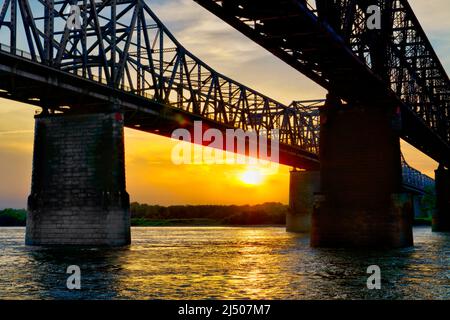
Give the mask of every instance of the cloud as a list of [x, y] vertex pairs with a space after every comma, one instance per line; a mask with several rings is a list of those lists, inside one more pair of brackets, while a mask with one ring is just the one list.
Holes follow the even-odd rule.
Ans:
[[450, 70], [450, 1], [446, 0], [435, 0], [431, 1], [417, 0], [409, 0], [409, 2], [428, 37], [448, 74]]
[[184, 47], [217, 71], [249, 87], [283, 103], [288, 104], [293, 100], [306, 100], [324, 97], [325, 91], [310, 80], [249, 39], [233, 28], [191, 0], [175, 0], [170, 2], [164, 1], [154, 1], [150, 3], [150, 7]]

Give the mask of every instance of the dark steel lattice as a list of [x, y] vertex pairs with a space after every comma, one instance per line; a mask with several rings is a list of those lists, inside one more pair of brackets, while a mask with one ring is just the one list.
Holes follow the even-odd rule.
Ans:
[[[106, 0], [58, 1], [0, 0], [0, 41], [4, 50], [21, 55], [29, 55], [30, 59], [64, 71], [151, 99], [163, 104], [208, 118], [226, 125], [242, 129], [268, 132], [272, 129], [279, 129], [281, 143], [295, 146], [315, 154], [317, 146], [310, 141], [311, 131], [315, 130], [304, 117], [302, 113], [290, 108], [215, 71], [183, 47], [157, 17], [144, 0]], [[71, 4], [78, 4], [81, 12], [81, 30], [71, 30], [66, 26]], [[18, 33], [19, 28], [25, 32]]]
[[[80, 78], [103, 84], [113, 89], [133, 94], [174, 109], [180, 110], [228, 127], [265, 132], [278, 128], [280, 135], [280, 143], [292, 147], [313, 162], [317, 161], [319, 124], [317, 106], [324, 101], [294, 102], [288, 107], [215, 71], [183, 47], [159, 20], [144, 0], [65, 0], [61, 1], [49, 0], [0, 0], [0, 51], [75, 75]], [[235, 6], [245, 3], [246, 14], [247, 18], [240, 18], [242, 22], [278, 44], [289, 43], [288, 39], [301, 36], [295, 28], [283, 36], [268, 32], [267, 27], [274, 31], [279, 10], [267, 11], [262, 16], [258, 9], [268, 5], [269, 1], [211, 1], [217, 6], [236, 12]], [[282, 48], [284, 58], [290, 56], [289, 61], [307, 75], [325, 87], [329, 87], [331, 78], [323, 69], [319, 62], [311, 60], [305, 52], [292, 50], [285, 44]], [[425, 92], [420, 96], [407, 94], [413, 89], [421, 88], [409, 67], [403, 67], [401, 75], [405, 75], [397, 92], [410, 103], [428, 97], [430, 92]], [[347, 15], [342, 21], [342, 30], [355, 30], [347, 39], [356, 53], [361, 52], [361, 58], [371, 54], [370, 47], [357, 42], [365, 37], [358, 35], [358, 29], [345, 24], [352, 19]], [[414, 111], [438, 127], [442, 117], [430, 112], [427, 105], [416, 104]], [[72, 5], [78, 5], [81, 13], [81, 29], [73, 30], [67, 27]], [[430, 71], [433, 75], [426, 79], [434, 84], [431, 90], [444, 90], [445, 81], [433, 79], [446, 73], [439, 64], [436, 70]], [[399, 46], [411, 53], [411, 35], [397, 34]], [[60, 105], [45, 105], [45, 99], [40, 99], [42, 106], [64, 111]], [[305, 10], [305, 0], [294, 3], [295, 8]], [[257, 11], [258, 17], [253, 17], [247, 11], [247, 6]], [[349, 7], [359, 1], [344, 1], [340, 5]], [[303, 12], [314, 16], [318, 11], [310, 8]], [[13, 93], [6, 90], [2, 97], [14, 98]], [[398, 24], [403, 22], [402, 15], [394, 14]], [[421, 65], [430, 59], [437, 63], [434, 56], [417, 63]], [[389, 78], [393, 81], [400, 78], [399, 72]], [[421, 32], [415, 38], [426, 39]], [[415, 58], [404, 58], [412, 64]], [[395, 50], [391, 49], [391, 57], [395, 57]], [[369, 60], [365, 59], [367, 66], [372, 67]], [[421, 75], [429, 75], [427, 68]], [[294, 10], [291, 19], [297, 18]]]
[[[204, 7], [334, 94], [349, 102], [363, 102], [367, 105], [396, 108], [401, 107], [403, 126], [401, 137], [437, 161], [450, 167], [450, 81], [435, 52], [407, 0], [287, 0], [283, 1], [261, 0], [194, 0]], [[381, 10], [381, 29], [370, 30], [367, 26], [367, 8], [371, 5], [378, 5]]]

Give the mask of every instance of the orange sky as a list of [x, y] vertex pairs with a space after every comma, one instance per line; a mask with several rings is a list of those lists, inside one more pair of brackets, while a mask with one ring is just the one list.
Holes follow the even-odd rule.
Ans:
[[[171, 159], [172, 148], [176, 142], [166, 138], [126, 129], [126, 140], [127, 188], [132, 200], [154, 204], [253, 204], [271, 201], [287, 203], [288, 199], [289, 168], [281, 165], [276, 174], [259, 174], [254, 171], [248, 172], [246, 166], [230, 165], [173, 165]], [[325, 91], [210, 14], [190, 0], [172, 0], [170, 1], [156, 1], [153, 9], [183, 45], [218, 71], [271, 97], [287, 104], [294, 100], [303, 100], [323, 98]], [[25, 207], [30, 187], [32, 158], [34, 115], [36, 108], [0, 98], [0, 208], [9, 207]], [[450, 64], [450, 46], [446, 40], [450, 39], [450, 3], [446, 0], [431, 1], [416, 0], [410, 1], [448, 71]], [[413, 166], [431, 176], [437, 164], [408, 145], [403, 144], [403, 150], [408, 162]]]

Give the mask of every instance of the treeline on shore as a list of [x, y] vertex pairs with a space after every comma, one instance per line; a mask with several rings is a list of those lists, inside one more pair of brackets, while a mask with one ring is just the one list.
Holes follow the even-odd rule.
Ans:
[[0, 210], [0, 226], [24, 226], [26, 225], [26, 221], [27, 211], [23, 209], [13, 209], [7, 208], [9, 209]]
[[174, 225], [278, 225], [285, 224], [285, 217], [289, 206], [279, 203], [266, 203], [258, 205], [227, 205], [192, 205], [168, 206], [150, 205], [133, 202], [131, 206], [132, 225], [139, 226]]
[[[131, 226], [203, 226], [208, 225], [212, 226], [229, 225], [284, 225], [288, 206], [280, 203], [266, 203], [258, 205], [188, 205], [166, 206], [142, 204], [135, 202], [130, 205], [131, 217]], [[0, 226], [25, 226], [27, 213], [25, 209], [5, 209], [0, 211]], [[425, 209], [423, 217], [415, 217], [415, 225], [431, 225], [431, 211]]]
[[[133, 202], [130, 207], [131, 215], [131, 222], [132, 226], [163, 226], [202, 225], [278, 225], [285, 224], [285, 218], [288, 206], [278, 203], [266, 203], [258, 205], [230, 205], [226, 206], [222, 205], [188, 205], [170, 206], [150, 205]], [[0, 211], [0, 226], [25, 226], [27, 213], [25, 209], [5, 209]]]

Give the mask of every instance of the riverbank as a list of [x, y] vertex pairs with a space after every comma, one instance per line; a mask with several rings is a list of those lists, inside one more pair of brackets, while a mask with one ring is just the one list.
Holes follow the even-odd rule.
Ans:
[[431, 226], [432, 224], [432, 217], [417, 217], [419, 218], [415, 218], [413, 224], [415, 226]]
[[132, 227], [219, 227], [223, 226], [236, 227], [285, 227], [285, 224], [235, 224], [225, 223], [221, 221], [209, 219], [178, 219], [158, 220], [132, 219], [131, 224]]
[[235, 205], [206, 205], [164, 206], [141, 204], [133, 201], [130, 207], [132, 222], [132, 226], [198, 226], [202, 225], [207, 226], [238, 225], [284, 225], [286, 215], [289, 209], [288, 206], [280, 203], [267, 203], [256, 205], [243, 205], [239, 206]]
[[[130, 204], [131, 221], [131, 225], [141, 227], [150, 226], [152, 227], [159, 226], [244, 226], [248, 225], [255, 226], [262, 225], [266, 226], [277, 225], [285, 225], [285, 217], [289, 207], [280, 203], [266, 203], [258, 205], [244, 205], [240, 206], [234, 205], [223, 206], [217, 205], [205, 205], [165, 206], [141, 204], [136, 202]], [[25, 226], [27, 213], [25, 209], [6, 209], [0, 211], [0, 226]]]
[[[276, 226], [285, 225], [285, 218], [288, 208], [286, 205], [275, 203], [270, 203], [252, 206], [173, 206], [169, 207], [142, 205], [134, 202], [131, 206], [131, 225], [137, 227], [162, 227], [169, 226], [173, 227], [184, 226]], [[0, 226], [25, 226], [27, 212], [23, 209], [5, 209], [0, 211]], [[414, 220], [414, 226], [431, 226], [432, 221], [431, 217], [421, 217]]]
[[7, 208], [9, 209], [0, 210], [0, 226], [26, 226], [26, 218], [27, 214], [26, 210], [22, 209], [13, 209]]

